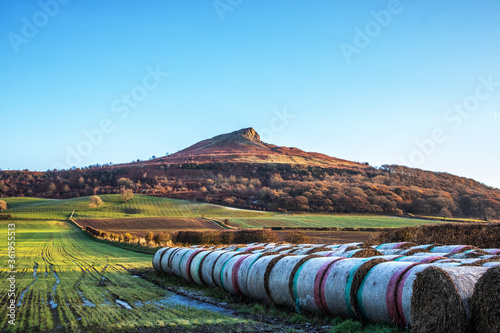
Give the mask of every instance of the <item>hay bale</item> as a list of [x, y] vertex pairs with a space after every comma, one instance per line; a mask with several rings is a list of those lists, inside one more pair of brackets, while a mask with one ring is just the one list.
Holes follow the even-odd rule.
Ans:
[[165, 273], [165, 274], [172, 275], [171, 270], [171, 257], [183, 248], [177, 247], [176, 247], [168, 249], [164, 254], [163, 257], [160, 262], [161, 271]]
[[251, 298], [261, 301], [265, 301], [269, 300], [269, 292], [266, 288], [265, 281], [269, 279], [269, 275], [271, 271], [274, 266], [284, 255], [280, 254], [271, 254], [273, 255], [263, 256], [259, 257], [254, 263], [248, 272], [247, 283], [248, 292]]
[[400, 258], [405, 257], [401, 255], [381, 255], [379, 256], [374, 256], [370, 258], [374, 258], [383, 259], [385, 260], [388, 261], [395, 261]]
[[193, 248], [186, 253], [181, 260], [180, 265], [180, 269], [181, 277], [185, 280], [189, 282], [193, 282], [191, 271], [191, 264], [194, 257], [201, 252], [205, 250], [201, 248]]
[[201, 280], [204, 285], [212, 287], [217, 287], [216, 286], [213, 280], [213, 271], [215, 264], [220, 256], [227, 252], [223, 250], [215, 250], [208, 254], [200, 265], [200, 274]]
[[341, 257], [352, 258], [367, 258], [377, 256], [381, 256], [382, 254], [377, 250], [370, 247], [366, 248], [363, 248], [347, 251], [340, 255]]
[[500, 249], [484, 249], [484, 251], [490, 254], [495, 255], [500, 255]]
[[321, 295], [326, 312], [334, 316], [338, 316], [344, 318], [349, 318], [358, 319], [360, 318], [357, 306], [357, 300], [356, 295], [363, 279], [371, 268], [378, 264], [386, 261], [382, 259], [360, 258], [351, 258], [340, 260], [334, 263], [330, 266], [325, 274]]
[[472, 250], [467, 250], [459, 253], [451, 254], [447, 256], [448, 258], [457, 259], [462, 259], [477, 258], [486, 255], [490, 254], [489, 253], [480, 249], [474, 249]]
[[466, 245], [448, 245], [444, 246], [439, 246], [433, 247], [430, 251], [433, 253], [447, 253], [448, 255], [452, 255], [458, 253], [465, 252], [463, 251], [478, 249], [477, 247]]
[[486, 272], [487, 268], [475, 267], [437, 267], [430, 265], [417, 265], [406, 272], [399, 284], [397, 298], [399, 311], [403, 316], [403, 326], [412, 326], [412, 332], [466, 332], [468, 328], [468, 322], [470, 318], [470, 310], [469, 303], [478, 279]]
[[258, 254], [252, 254], [242, 260], [238, 272], [235, 283], [237, 286], [241, 294], [251, 298], [248, 288], [248, 274], [253, 265], [260, 257], [264, 256], [264, 254], [260, 253]]
[[441, 246], [441, 244], [426, 244], [422, 245], [417, 245], [410, 248], [413, 249], [423, 249], [431, 251], [434, 247], [439, 246]]
[[411, 262], [416, 263], [427, 264], [432, 263], [439, 260], [448, 259], [445, 257], [433, 254], [427, 254], [425, 255], [421, 255], [405, 256], [395, 259], [395, 261], [404, 262]]
[[408, 249], [417, 246], [417, 244], [410, 242], [398, 242], [396, 243], [388, 243], [382, 244], [376, 247], [377, 250], [385, 250], [404, 249]]
[[378, 250], [384, 255], [398, 255], [409, 256], [414, 255], [418, 253], [430, 253], [430, 251], [425, 249], [407, 248], [409, 249], [402, 249], [382, 250]]
[[193, 251], [197, 251], [195, 250], [197, 249], [183, 248], [171, 255], [170, 264], [170, 270], [171, 274], [177, 277], [182, 277], [181, 270], [181, 263], [185, 256], [189, 253]]
[[326, 313], [325, 305], [323, 301], [324, 297], [321, 293], [323, 291], [322, 284], [326, 273], [331, 265], [340, 260], [345, 260], [339, 257], [334, 258], [324, 257], [317, 257], [315, 258], [311, 258], [303, 263], [294, 275], [289, 277], [292, 278], [292, 286], [293, 298], [295, 301], [297, 311], [304, 310], [315, 313]]
[[213, 276], [213, 281], [216, 287], [222, 288], [221, 279], [224, 266], [229, 260], [235, 256], [239, 256], [244, 254], [244, 253], [236, 251], [230, 251], [232, 252], [227, 252], [218, 257], [216, 261], [214, 264], [212, 272]]
[[338, 248], [334, 250], [332, 256], [341, 257], [345, 257], [343, 254], [346, 252], [356, 250], [360, 247], [348, 245], [350, 246], [341, 246]]
[[500, 262], [488, 262], [486, 263], [485, 264], [484, 262], [483, 267], [487, 267], [489, 268], [494, 267], [498, 267], [500, 266]]
[[294, 279], [291, 277], [295, 267], [312, 258], [315, 256], [299, 255], [293, 256], [287, 256], [278, 261], [273, 267], [269, 276], [268, 286], [270, 293], [269, 297], [272, 303], [285, 306], [294, 307], [295, 305], [295, 300], [289, 287], [290, 281]]
[[206, 256], [212, 252], [212, 250], [204, 250], [197, 254], [193, 257], [190, 266], [190, 272], [193, 282], [199, 285], [205, 285], [201, 277], [201, 266]]
[[238, 273], [241, 266], [241, 262], [251, 254], [243, 254], [241, 255], [236, 255], [231, 258], [226, 262], [222, 268], [220, 280], [220, 284], [223, 289], [234, 295], [241, 295], [237, 279]]
[[397, 303], [396, 299], [397, 293], [397, 286], [403, 275], [411, 268], [419, 264], [410, 262], [393, 262], [380, 263], [372, 268], [365, 277], [357, 293], [357, 299], [359, 311], [364, 321], [371, 322], [393, 324], [402, 322], [401, 316], [397, 310]]
[[313, 254], [325, 257], [331, 257], [333, 256], [334, 258], [335, 251], [329, 250], [325, 250], [327, 251], [322, 251], [316, 252]]
[[161, 266], [160, 264], [163, 257], [165, 253], [169, 248], [170, 247], [164, 247], [166, 248], [162, 248], [156, 252], [153, 258], [152, 263], [154, 269], [158, 272], [162, 272], [161, 270]]
[[335, 244], [333, 245], [327, 245], [326, 247], [333, 250], [338, 248], [342, 245], [340, 244]]
[[479, 333], [500, 333], [500, 266], [498, 266], [487, 270], [483, 276], [477, 281], [475, 289], [471, 299], [472, 319], [472, 331]]

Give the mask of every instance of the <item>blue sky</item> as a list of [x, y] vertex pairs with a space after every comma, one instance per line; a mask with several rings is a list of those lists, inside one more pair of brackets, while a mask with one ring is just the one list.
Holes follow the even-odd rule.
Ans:
[[500, 104], [500, 1], [338, 1], [224, 0], [191, 2], [183, 1], [90, 1], [49, 0], [16, 2], [0, 0], [0, 91], [1, 141], [0, 168], [40, 170], [110, 162], [121, 163], [177, 151], [203, 139], [245, 127], [255, 127], [265, 141], [379, 166], [385, 164], [400, 164], [469, 177], [499, 188]]

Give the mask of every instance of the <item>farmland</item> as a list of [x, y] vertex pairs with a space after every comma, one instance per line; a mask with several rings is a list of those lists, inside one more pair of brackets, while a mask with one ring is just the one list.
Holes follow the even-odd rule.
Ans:
[[[83, 233], [65, 222], [57, 221], [8, 221], [16, 225], [16, 322], [16, 327], [7, 324], [6, 307], [1, 308], [0, 331], [36, 331], [53, 330], [76, 331], [106, 331], [129, 330], [142, 327], [167, 327], [193, 325], [230, 325], [246, 321], [214, 312], [189, 308], [169, 301], [173, 294], [142, 279], [133, 276], [126, 270], [133, 269], [150, 269], [152, 256], [129, 251], [92, 241]], [[2, 255], [0, 262], [2, 269], [0, 273], [2, 291], [7, 289], [7, 255]], [[0, 245], [3, 249], [7, 248], [6, 243], [7, 223], [2, 222], [0, 232]], [[2, 304], [7, 304], [7, 293], [2, 293]]]
[[313, 227], [388, 228], [406, 226], [413, 226], [437, 223], [433, 220], [415, 219], [375, 215], [283, 214], [237, 209], [210, 204], [141, 195], [135, 195], [131, 201], [124, 202], [119, 195], [102, 195], [103, 205], [97, 209], [88, 207], [89, 197], [84, 197], [62, 200], [27, 198], [4, 198], [10, 208], [6, 211], [16, 218], [31, 219], [57, 219], [66, 220], [74, 210], [73, 219], [131, 219], [156, 217], [169, 218], [198, 219], [203, 216], [216, 219], [229, 219], [232, 226], [246, 228], [279, 227]]

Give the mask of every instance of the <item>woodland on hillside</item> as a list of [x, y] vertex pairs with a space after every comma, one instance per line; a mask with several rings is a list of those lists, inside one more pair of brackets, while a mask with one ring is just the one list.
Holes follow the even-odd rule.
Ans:
[[99, 166], [63, 171], [34, 172], [26, 171], [0, 171], [0, 197], [22, 196], [52, 198], [68, 198], [82, 196], [117, 193], [124, 187], [131, 189], [136, 193], [209, 202], [240, 208], [284, 212], [350, 213], [399, 215], [410, 214], [449, 217], [471, 217], [498, 221], [500, 214], [500, 190], [485, 185], [473, 180], [444, 173], [437, 173], [399, 166], [386, 166], [361, 170], [324, 168], [304, 165], [248, 163], [204, 163], [164, 164], [138, 166], [133, 167]]

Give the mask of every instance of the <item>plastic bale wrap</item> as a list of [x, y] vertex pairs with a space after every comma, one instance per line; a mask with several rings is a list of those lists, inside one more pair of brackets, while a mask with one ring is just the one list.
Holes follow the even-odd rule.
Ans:
[[418, 253], [430, 253], [430, 251], [425, 249], [407, 248], [409, 249], [401, 249], [383, 250], [379, 250], [382, 254], [387, 255], [400, 255], [409, 256], [414, 255]]
[[268, 286], [270, 293], [270, 299], [274, 304], [292, 307], [295, 307], [295, 301], [292, 292], [289, 287], [293, 279], [292, 272], [297, 271], [299, 266], [306, 261], [319, 256], [298, 255], [294, 256], [287, 256], [278, 261], [273, 267], [269, 276]]
[[417, 245], [410, 248], [413, 249], [423, 249], [431, 251], [434, 247], [439, 246], [441, 246], [441, 244], [426, 244], [422, 245]]
[[201, 266], [206, 256], [212, 252], [212, 250], [205, 250], [196, 254], [192, 259], [190, 266], [190, 272], [193, 282], [199, 285], [205, 285], [201, 277]]
[[357, 301], [360, 312], [364, 321], [378, 323], [384, 323], [388, 324], [401, 323], [402, 319], [397, 309], [397, 286], [404, 274], [411, 268], [419, 264], [410, 262], [384, 262], [373, 267], [368, 273], [364, 279], [357, 293]]
[[183, 248], [176, 247], [174, 248], [169, 248], [163, 255], [160, 262], [161, 271], [166, 274], [171, 275], [172, 275], [171, 270], [171, 260], [173, 256], [174, 255], [178, 252], [182, 250]]
[[201, 280], [203, 284], [211, 287], [216, 287], [213, 278], [213, 273], [214, 267], [220, 256], [227, 252], [223, 250], [215, 250], [208, 254], [204, 259], [200, 266], [200, 274]]
[[235, 283], [238, 287], [241, 294], [251, 298], [248, 288], [247, 279], [248, 281], [248, 274], [253, 265], [257, 260], [257, 259], [267, 254], [258, 253], [260, 254], [252, 254], [247, 257], [243, 259], [240, 265]]
[[189, 282], [194, 282], [191, 272], [191, 265], [192, 261], [195, 257], [195, 256], [204, 251], [206, 250], [202, 248], [196, 248], [190, 250], [185, 254], [181, 260], [180, 265], [180, 269], [181, 277], [185, 280]]
[[471, 299], [472, 317], [472, 327], [474, 332], [483, 333], [500, 333], [500, 266], [498, 266], [487, 270], [483, 276], [478, 281]]
[[321, 295], [326, 312], [334, 316], [338, 316], [344, 318], [360, 319], [357, 307], [357, 300], [356, 296], [363, 279], [372, 267], [386, 261], [382, 259], [373, 259], [351, 258], [338, 261], [332, 264], [328, 269], [323, 279]]
[[500, 266], [500, 262], [487, 262], [485, 263], [481, 266], [490, 268], [494, 267], [498, 267]]
[[427, 264], [432, 263], [439, 260], [446, 260], [447, 258], [445, 257], [433, 254], [428, 254], [426, 255], [418, 256], [412, 255], [414, 256], [405, 256], [395, 259], [395, 261], [404, 262], [411, 262], [416, 263]]
[[500, 249], [484, 249], [484, 251], [490, 253], [488, 254], [496, 255], [500, 255]]
[[333, 251], [333, 252], [332, 256], [339, 257], [345, 257], [343, 253], [359, 249], [359, 247], [350, 245], [352, 246], [341, 246]]
[[448, 255], [449, 258], [456, 259], [462, 259], [477, 258], [486, 255], [488, 255], [488, 252], [485, 251], [480, 249], [475, 249], [471, 250], [467, 250], [463, 252], [452, 254]]
[[487, 268], [475, 267], [437, 267], [430, 265], [418, 265], [405, 273], [398, 286], [397, 298], [399, 311], [403, 316], [403, 326], [412, 326], [412, 332], [467, 332], [469, 328], [469, 322], [471, 315], [469, 303], [478, 279], [486, 272]]
[[161, 273], [162, 272], [160, 262], [161, 264], [161, 259], [162, 259], [165, 253], [169, 248], [170, 247], [164, 247], [166, 248], [162, 248], [156, 252], [153, 258], [152, 263], [153, 267], [156, 271]]
[[412, 247], [417, 246], [417, 244], [410, 242], [399, 242], [395, 243], [385, 243], [380, 245], [375, 248], [378, 250], [385, 250], [404, 249], [408, 249]]
[[381, 255], [379, 256], [370, 257], [372, 258], [383, 259], [387, 261], [395, 261], [400, 258], [404, 257], [405, 256], [397, 255]]
[[234, 295], [242, 295], [242, 294], [239, 288], [238, 277], [239, 270], [244, 259], [248, 258], [252, 254], [243, 254], [234, 256], [227, 261], [224, 265], [220, 274], [221, 275], [220, 280], [221, 287], [228, 292]]
[[327, 251], [331, 249], [324, 247], [326, 246], [317, 246], [315, 247], [311, 247], [294, 252], [295, 255], [307, 255], [314, 254], [318, 252]]
[[383, 255], [382, 254], [382, 253], [377, 250], [370, 247], [366, 248], [361, 248], [344, 252], [341, 256], [341, 257], [352, 258], [366, 258]]
[[305, 261], [291, 278], [293, 279], [292, 286], [293, 297], [295, 301], [297, 311], [305, 310], [306, 311], [316, 313], [327, 313], [324, 302], [322, 302], [325, 296], [321, 294], [324, 290], [322, 287], [323, 280], [327, 271], [331, 265], [340, 260], [344, 260], [344, 258], [336, 257], [337, 258], [321, 257], [316, 257], [309, 260]]
[[248, 292], [251, 298], [261, 301], [266, 301], [270, 300], [269, 292], [266, 287], [266, 280], [268, 280], [271, 271], [274, 266], [280, 259], [285, 257], [285, 255], [279, 254], [272, 254], [274, 255], [262, 256], [257, 259], [248, 272], [247, 283]]
[[227, 252], [221, 255], [214, 264], [213, 270], [212, 275], [213, 273], [213, 281], [216, 287], [222, 288], [221, 280], [223, 268], [230, 259], [236, 256], [239, 256], [244, 255], [244, 252], [230, 251], [232, 252]]
[[197, 251], [197, 249], [186, 248], [182, 248], [174, 254], [171, 255], [170, 266], [170, 268], [171, 274], [177, 277], [182, 277], [181, 268], [181, 263], [183, 260], [190, 252]]
[[472, 250], [477, 249], [476, 247], [467, 245], [448, 245], [444, 246], [439, 246], [433, 247], [430, 251], [433, 253], [446, 253], [449, 255], [451, 255], [463, 252], [468, 250]]

